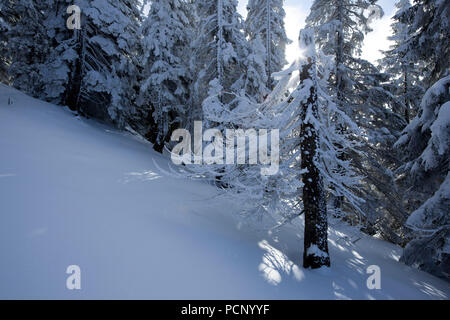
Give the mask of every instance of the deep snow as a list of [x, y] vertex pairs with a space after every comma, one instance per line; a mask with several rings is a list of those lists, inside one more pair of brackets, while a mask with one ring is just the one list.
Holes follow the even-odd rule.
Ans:
[[[246, 227], [238, 227], [234, 214], [239, 212], [239, 203], [219, 197], [216, 189], [206, 183], [168, 176], [158, 168], [168, 168], [169, 159], [152, 151], [150, 145], [127, 133], [123, 133], [91, 120], [79, 119], [63, 108], [35, 100], [11, 88], [0, 85], [0, 298], [54, 298], [69, 299], [90, 298], [259, 299], [449, 299], [450, 287], [447, 282], [397, 262], [402, 249], [386, 242], [363, 235], [356, 230], [335, 221], [330, 222], [330, 249], [332, 268], [324, 270], [304, 270], [301, 266], [303, 228], [301, 218], [271, 234]], [[81, 266], [81, 290], [69, 291], [66, 287], [66, 267], [73, 264]], [[368, 290], [366, 268], [377, 264], [381, 269], [381, 290]]]

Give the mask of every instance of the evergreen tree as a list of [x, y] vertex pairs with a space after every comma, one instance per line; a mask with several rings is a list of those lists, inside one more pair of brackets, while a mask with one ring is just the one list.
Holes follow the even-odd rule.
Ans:
[[371, 18], [368, 14], [369, 10], [371, 15], [378, 14], [382, 14], [381, 8], [373, 6], [377, 0], [364, 0], [360, 1], [346, 0], [315, 0], [311, 8], [311, 12], [306, 21], [309, 27], [314, 27], [318, 46], [326, 54], [332, 55], [336, 60], [336, 69], [334, 77], [334, 85], [336, 100], [339, 105], [347, 108], [351, 108], [346, 94], [353, 86], [352, 69], [350, 64], [359, 62], [354, 58], [360, 55], [365, 34], [372, 31], [369, 25]]
[[319, 144], [318, 132], [315, 123], [319, 117], [317, 78], [317, 72], [314, 36], [313, 32], [308, 33], [307, 30], [303, 30], [300, 35], [300, 47], [304, 49], [304, 54], [305, 58], [300, 65], [300, 82], [299, 86], [305, 91], [305, 99], [303, 99], [301, 104], [302, 114], [302, 119], [300, 131], [301, 141], [301, 157], [302, 167], [305, 171], [302, 177], [303, 187], [303, 203], [305, 218], [304, 251], [303, 256], [303, 266], [306, 268], [318, 268], [322, 266], [330, 266], [327, 236], [328, 231], [326, 194], [325, 193], [323, 182], [317, 163]]
[[98, 0], [90, 1], [81, 0], [76, 2], [81, 10], [81, 29], [69, 30], [66, 25], [66, 20], [69, 16], [67, 9], [72, 3], [67, 0], [47, 0], [47, 17], [44, 23], [47, 33], [52, 40], [52, 51], [41, 68], [42, 77], [45, 81], [44, 88], [44, 97], [56, 103], [67, 105], [72, 109], [91, 116], [110, 121], [121, 127], [125, 126], [127, 117], [134, 112], [133, 103], [136, 98], [138, 67], [136, 56], [139, 51], [138, 30], [140, 19], [139, 0], [103, 1]]
[[42, 24], [44, 17], [43, 11], [45, 7], [44, 3], [38, 1], [18, 0], [2, 0], [2, 15], [3, 27], [7, 30], [5, 34], [6, 38], [2, 42], [7, 44], [2, 49], [2, 66], [8, 65], [8, 76], [11, 77], [12, 85], [18, 89], [36, 97], [40, 96], [43, 82], [40, 73], [41, 66], [50, 49], [48, 43], [48, 39]]
[[193, 94], [191, 118], [195, 120], [202, 120], [202, 112], [201, 107], [204, 100], [210, 95], [209, 92], [210, 85], [214, 87], [213, 90], [220, 90], [220, 99], [225, 103], [229, 103], [234, 99], [236, 94], [240, 94], [245, 80], [245, 67], [244, 60], [249, 54], [249, 49], [243, 31], [243, 25], [242, 18], [238, 13], [236, 8], [237, 4], [237, 0], [217, 0], [213, 1], [205, 0], [200, 0], [196, 3], [199, 22], [197, 30], [197, 37], [193, 43], [194, 51], [192, 57], [192, 70], [194, 70], [195, 78], [192, 90]]
[[[342, 160], [351, 159], [354, 167], [361, 176], [366, 177], [362, 186], [355, 191], [359, 197], [368, 200], [361, 207], [365, 213], [363, 217], [346, 205], [342, 197], [334, 198], [335, 215], [342, 216], [352, 223], [362, 223], [369, 234], [380, 232], [385, 238], [395, 242], [401, 242], [399, 226], [402, 226], [406, 218], [406, 213], [396, 195], [393, 171], [398, 167], [398, 161], [391, 147], [398, 137], [404, 125], [403, 117], [392, 111], [401, 108], [401, 104], [391, 92], [388, 83], [389, 76], [382, 73], [369, 62], [359, 57], [365, 34], [371, 31], [370, 24], [371, 19], [382, 16], [382, 11], [373, 0], [356, 1], [348, 0], [316, 0], [307, 19], [307, 24], [315, 29], [318, 47], [335, 59], [336, 67], [329, 81], [329, 90], [336, 104], [361, 128], [365, 138], [353, 137], [362, 143], [361, 152], [351, 152], [342, 154]], [[346, 126], [338, 124], [343, 132], [347, 130]], [[348, 215], [349, 210], [354, 211], [352, 215]]]
[[143, 64], [144, 68], [144, 81], [141, 87], [140, 103], [146, 105], [155, 123], [155, 128], [151, 128], [155, 150], [162, 152], [164, 145], [170, 138], [173, 128], [181, 126], [186, 120], [189, 95], [189, 87], [191, 83], [191, 77], [188, 58], [190, 54], [189, 47], [193, 36], [194, 20], [191, 6], [183, 0], [157, 0], [152, 2], [150, 13], [142, 26], [144, 58]]
[[394, 22], [392, 25], [393, 36], [388, 38], [394, 43], [389, 50], [384, 52], [384, 57], [380, 62], [385, 72], [391, 76], [390, 82], [392, 86], [391, 92], [398, 98], [398, 100], [403, 102], [403, 106], [402, 110], [394, 110], [395, 113], [403, 115], [407, 124], [417, 113], [421, 98], [424, 93], [421, 77], [420, 66], [418, 62], [414, 60], [410, 60], [407, 43], [410, 37], [410, 31], [411, 23], [410, 19], [404, 19], [408, 16], [407, 14], [411, 7], [409, 0], [401, 0], [396, 3], [397, 11], [393, 18]]
[[264, 58], [266, 51], [261, 38], [259, 36], [252, 40], [248, 43], [249, 47], [249, 53], [244, 61], [246, 73], [243, 91], [245, 91], [246, 95], [251, 99], [258, 103], [262, 102], [265, 98], [269, 95], [270, 91], [267, 86], [268, 76], [266, 70], [266, 62]]
[[247, 7], [248, 13], [245, 24], [245, 31], [251, 42], [261, 40], [265, 48], [264, 60], [265, 64], [265, 69], [267, 81], [266, 87], [272, 90], [274, 86], [272, 74], [281, 71], [287, 63], [285, 56], [285, 47], [291, 42], [287, 37], [284, 25], [285, 12], [283, 6], [283, 0], [249, 0]]
[[450, 13], [450, 3], [447, 1], [433, 0], [415, 0], [412, 7], [397, 14], [396, 19], [408, 24], [408, 39], [404, 42], [403, 49], [406, 53], [405, 60], [420, 64], [421, 68], [418, 70], [424, 77], [425, 88], [428, 88], [442, 78], [447, 75], [450, 66], [448, 58], [450, 54], [448, 43], [450, 36], [448, 24]]
[[398, 13], [395, 18], [408, 26], [406, 31], [408, 35], [401, 48], [405, 53], [404, 60], [414, 64], [421, 77], [425, 88], [429, 88], [422, 100], [417, 115], [406, 128], [396, 145], [405, 157], [406, 164], [399, 169], [399, 182], [409, 187], [404, 195], [407, 208], [413, 212], [405, 223], [412, 231], [413, 240], [405, 248], [402, 260], [410, 264], [448, 279], [449, 259], [448, 245], [449, 241], [448, 216], [449, 199], [448, 174], [448, 144], [449, 123], [448, 119], [449, 83], [448, 71], [449, 67], [448, 57], [449, 53], [448, 40], [449, 36], [448, 21], [450, 5], [447, 1], [417, 0], [411, 7]]
[[0, 82], [7, 84], [9, 83], [9, 78], [8, 71], [10, 62], [10, 58], [9, 51], [7, 47], [8, 43], [8, 32], [10, 28], [10, 17], [7, 13], [7, 0], [0, 0]]
[[[226, 128], [241, 129], [241, 138], [251, 133], [251, 129], [260, 129], [259, 134], [270, 149], [272, 164], [277, 164], [277, 170], [267, 170], [268, 161], [251, 164], [251, 155], [256, 152], [249, 142], [244, 149], [238, 148], [248, 161], [245, 165], [229, 166], [221, 164], [193, 167], [194, 174], [200, 174], [214, 180], [219, 174], [227, 194], [245, 201], [246, 206], [242, 210], [245, 217], [260, 219], [268, 223], [283, 224], [305, 213], [305, 237], [304, 266], [315, 268], [330, 264], [327, 246], [327, 216], [326, 191], [329, 190], [337, 196], [345, 196], [358, 211], [361, 201], [353, 192], [359, 180], [350, 166], [350, 162], [340, 159], [340, 153], [356, 150], [357, 145], [351, 140], [351, 136], [359, 132], [356, 124], [339, 109], [327, 92], [327, 82], [334, 65], [329, 58], [323, 55], [316, 56], [312, 30], [304, 30], [301, 34], [300, 42], [305, 58], [293, 64], [290, 68], [277, 74], [279, 81], [273, 92], [263, 103], [256, 104], [250, 100], [241, 99], [240, 103], [233, 110], [225, 109], [216, 96], [208, 98], [204, 104], [204, 115], [211, 121], [222, 124]], [[343, 134], [331, 119], [335, 119], [349, 128], [348, 132]], [[275, 146], [278, 137], [273, 130], [279, 130], [279, 151]], [[295, 71], [300, 69], [300, 76]], [[285, 92], [291, 92], [288, 97]]]
[[435, 275], [449, 279], [450, 259], [450, 216], [448, 211], [450, 206], [450, 75], [440, 80], [427, 91], [421, 102], [419, 114], [406, 128], [396, 145], [404, 153], [406, 164], [400, 169], [411, 186], [408, 197], [416, 202], [416, 209], [407, 220], [407, 226], [413, 230], [414, 238], [405, 248], [402, 259], [407, 264], [416, 266]]

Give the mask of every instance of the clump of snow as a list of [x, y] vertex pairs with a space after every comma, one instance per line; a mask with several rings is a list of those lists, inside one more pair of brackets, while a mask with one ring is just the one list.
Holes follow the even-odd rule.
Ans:
[[328, 254], [319, 249], [317, 245], [313, 244], [307, 250], [307, 255], [313, 255], [317, 257], [325, 258], [328, 257]]

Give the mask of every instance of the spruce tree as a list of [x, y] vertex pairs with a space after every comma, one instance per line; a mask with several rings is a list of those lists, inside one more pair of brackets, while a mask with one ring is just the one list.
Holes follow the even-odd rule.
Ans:
[[8, 70], [8, 74], [14, 87], [35, 97], [41, 97], [43, 81], [40, 71], [45, 58], [50, 50], [47, 34], [42, 27], [42, 22], [45, 18], [44, 13], [46, 7], [45, 3], [39, 1], [19, 0], [2, 0], [2, 19], [7, 32], [2, 36], [5, 36], [6, 47], [2, 47], [2, 61], [3, 69], [6, 63]]
[[317, 84], [317, 72], [314, 35], [310, 30], [302, 30], [300, 37], [300, 46], [304, 51], [304, 59], [301, 63], [300, 68], [300, 82], [299, 86], [306, 91], [306, 97], [301, 102], [302, 118], [300, 131], [301, 143], [301, 156], [302, 168], [306, 172], [302, 175], [303, 189], [303, 197], [302, 195], [305, 219], [303, 265], [306, 268], [319, 268], [322, 266], [330, 266], [330, 259], [328, 251], [328, 245], [327, 236], [328, 232], [326, 195], [324, 188], [323, 179], [317, 166], [319, 143], [318, 133], [314, 122], [319, 118]]
[[415, 0], [413, 4], [409, 9], [397, 14], [397, 19], [408, 24], [408, 28], [407, 32], [409, 36], [404, 43], [405, 59], [416, 63], [420, 63], [421, 68], [419, 70], [424, 78], [425, 87], [428, 88], [447, 75], [450, 66], [448, 57], [450, 54], [448, 43], [450, 35], [448, 24], [450, 13], [450, 3], [447, 1], [433, 0]]
[[248, 97], [258, 103], [263, 101], [269, 95], [270, 91], [267, 86], [268, 76], [266, 70], [266, 64], [264, 58], [266, 51], [261, 38], [257, 37], [248, 43], [249, 49], [249, 54], [244, 60], [246, 75], [244, 81], [244, 85], [243, 90]]
[[10, 61], [10, 57], [8, 47], [8, 32], [10, 28], [10, 18], [8, 13], [7, 15], [7, 8], [8, 0], [0, 0], [0, 82], [7, 84], [9, 84], [9, 77], [8, 72]]
[[[400, 243], [402, 230], [397, 230], [406, 220], [406, 213], [397, 196], [393, 172], [399, 165], [392, 146], [405, 124], [403, 115], [392, 111], [401, 108], [402, 103], [392, 94], [388, 81], [390, 76], [381, 72], [369, 62], [359, 57], [365, 34], [371, 31], [370, 24], [371, 20], [382, 15], [382, 9], [372, 0], [355, 1], [349, 0], [315, 0], [307, 20], [307, 25], [314, 27], [318, 46], [324, 53], [333, 57], [336, 63], [336, 67], [329, 81], [329, 90], [336, 104], [361, 128], [365, 138], [353, 137], [362, 144], [361, 152], [352, 152], [341, 154], [342, 160], [351, 160], [354, 167], [362, 177], [366, 177], [362, 186], [355, 191], [360, 198], [367, 199], [366, 204], [362, 206], [364, 216], [348, 207], [342, 197], [333, 198], [335, 215], [342, 216], [353, 224], [362, 223], [366, 231], [371, 234], [379, 232], [387, 239]], [[347, 130], [346, 126], [338, 124], [343, 132]]]
[[422, 100], [418, 116], [407, 126], [396, 145], [404, 155], [405, 165], [400, 168], [401, 172], [409, 182], [410, 188], [407, 195], [407, 199], [414, 202], [415, 209], [409, 217], [406, 224], [413, 232], [413, 240], [408, 244], [403, 253], [402, 260], [409, 265], [413, 265], [438, 276], [450, 279], [448, 271], [450, 267], [450, 216], [448, 211], [450, 206], [450, 75], [440, 80], [428, 90]]
[[89, 1], [81, 0], [76, 3], [81, 10], [81, 29], [67, 29], [66, 21], [69, 16], [66, 9], [73, 3], [65, 0], [46, 0], [47, 6], [47, 18], [44, 22], [47, 33], [51, 38], [53, 50], [44, 63], [41, 70], [42, 77], [45, 81], [44, 86], [44, 97], [53, 102], [65, 105], [82, 113], [115, 123], [119, 127], [125, 127], [127, 117], [134, 112], [133, 103], [136, 98], [138, 67], [136, 56], [139, 52], [138, 29], [140, 21], [139, 1], [135, 0], [107, 1]]
[[380, 61], [384, 71], [391, 76], [390, 82], [392, 86], [391, 92], [404, 104], [402, 110], [392, 110], [398, 114], [402, 114], [407, 124], [417, 113], [421, 99], [424, 93], [423, 85], [421, 79], [421, 67], [417, 60], [411, 60], [411, 56], [408, 53], [408, 48], [407, 43], [410, 37], [410, 32], [411, 22], [407, 14], [411, 7], [410, 0], [401, 0], [396, 3], [397, 11], [393, 18], [394, 22], [392, 26], [393, 35], [388, 38], [394, 43], [389, 50], [384, 52], [384, 58]]
[[201, 107], [203, 102], [210, 94], [210, 87], [213, 92], [219, 90], [220, 100], [226, 104], [234, 100], [236, 94], [240, 94], [245, 80], [245, 59], [249, 54], [249, 48], [243, 32], [243, 23], [242, 18], [237, 11], [237, 0], [217, 0], [213, 1], [205, 0], [199, 0], [196, 4], [199, 22], [197, 30], [197, 36], [193, 44], [194, 51], [191, 62], [193, 71], [195, 75], [194, 83], [192, 89], [193, 94], [191, 118], [195, 120], [202, 120], [202, 111]]
[[192, 77], [189, 68], [189, 45], [192, 41], [195, 21], [192, 12], [192, 6], [183, 0], [158, 0], [152, 2], [150, 12], [142, 27], [144, 59], [143, 64], [144, 70], [143, 75], [144, 79], [140, 91], [139, 103], [145, 105], [148, 112], [152, 113], [152, 117], [155, 124], [152, 135], [155, 150], [162, 152], [164, 145], [170, 138], [173, 129], [179, 127], [186, 122], [188, 104], [190, 95], [189, 90], [192, 81]]
[[249, 0], [247, 7], [248, 14], [245, 23], [245, 32], [251, 42], [261, 40], [265, 49], [264, 59], [267, 82], [266, 86], [272, 91], [274, 84], [272, 73], [280, 72], [287, 63], [285, 56], [285, 52], [286, 46], [291, 42], [287, 37], [284, 25], [285, 12], [283, 6], [283, 0]]
[[[200, 174], [213, 180], [220, 174], [225, 193], [246, 202], [241, 212], [246, 219], [262, 220], [264, 224], [284, 224], [303, 214], [305, 218], [304, 266], [315, 268], [329, 265], [327, 237], [327, 215], [326, 192], [332, 190], [337, 195], [345, 196], [357, 211], [362, 201], [353, 192], [360, 178], [353, 171], [349, 161], [340, 159], [340, 154], [352, 150], [356, 151], [357, 145], [350, 137], [359, 133], [357, 126], [343, 111], [339, 109], [328, 94], [327, 81], [333, 68], [333, 62], [321, 53], [316, 55], [313, 30], [305, 30], [301, 32], [300, 44], [305, 57], [301, 58], [289, 68], [277, 74], [279, 80], [273, 92], [261, 103], [255, 103], [249, 99], [241, 99], [237, 107], [231, 110], [225, 109], [218, 99], [211, 97], [204, 102], [204, 115], [211, 121], [220, 123], [227, 128], [241, 129], [243, 134], [248, 133], [253, 129], [262, 130], [258, 133], [270, 150], [271, 159], [277, 170], [267, 170], [270, 163], [264, 161], [251, 164], [227, 166], [223, 164], [189, 167], [196, 175]], [[254, 151], [249, 142], [241, 152], [245, 152], [247, 160]], [[349, 127], [348, 132], [342, 132], [332, 119]], [[274, 148], [279, 136], [279, 149]], [[277, 136], [274, 130], [279, 130]]]

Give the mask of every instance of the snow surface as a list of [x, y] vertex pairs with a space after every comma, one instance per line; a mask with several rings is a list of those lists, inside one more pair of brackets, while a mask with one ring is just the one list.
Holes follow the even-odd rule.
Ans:
[[[255, 228], [239, 227], [235, 215], [239, 210], [239, 204], [217, 196], [218, 190], [206, 183], [167, 176], [159, 168], [168, 169], [169, 158], [152, 152], [150, 145], [129, 134], [120, 132], [91, 120], [79, 119], [63, 108], [35, 100], [13, 89], [0, 84], [0, 299], [20, 298], [101, 299], [113, 298], [232, 299], [449, 299], [450, 287], [447, 282], [397, 262], [402, 249], [386, 242], [366, 236], [353, 229], [335, 221], [330, 222], [330, 241], [331, 268], [311, 271], [301, 268], [303, 225], [300, 219], [272, 233]], [[81, 290], [66, 290], [66, 267], [75, 264], [81, 267]], [[369, 275], [366, 271], [371, 264], [381, 267], [381, 290], [369, 290], [366, 285]]]

